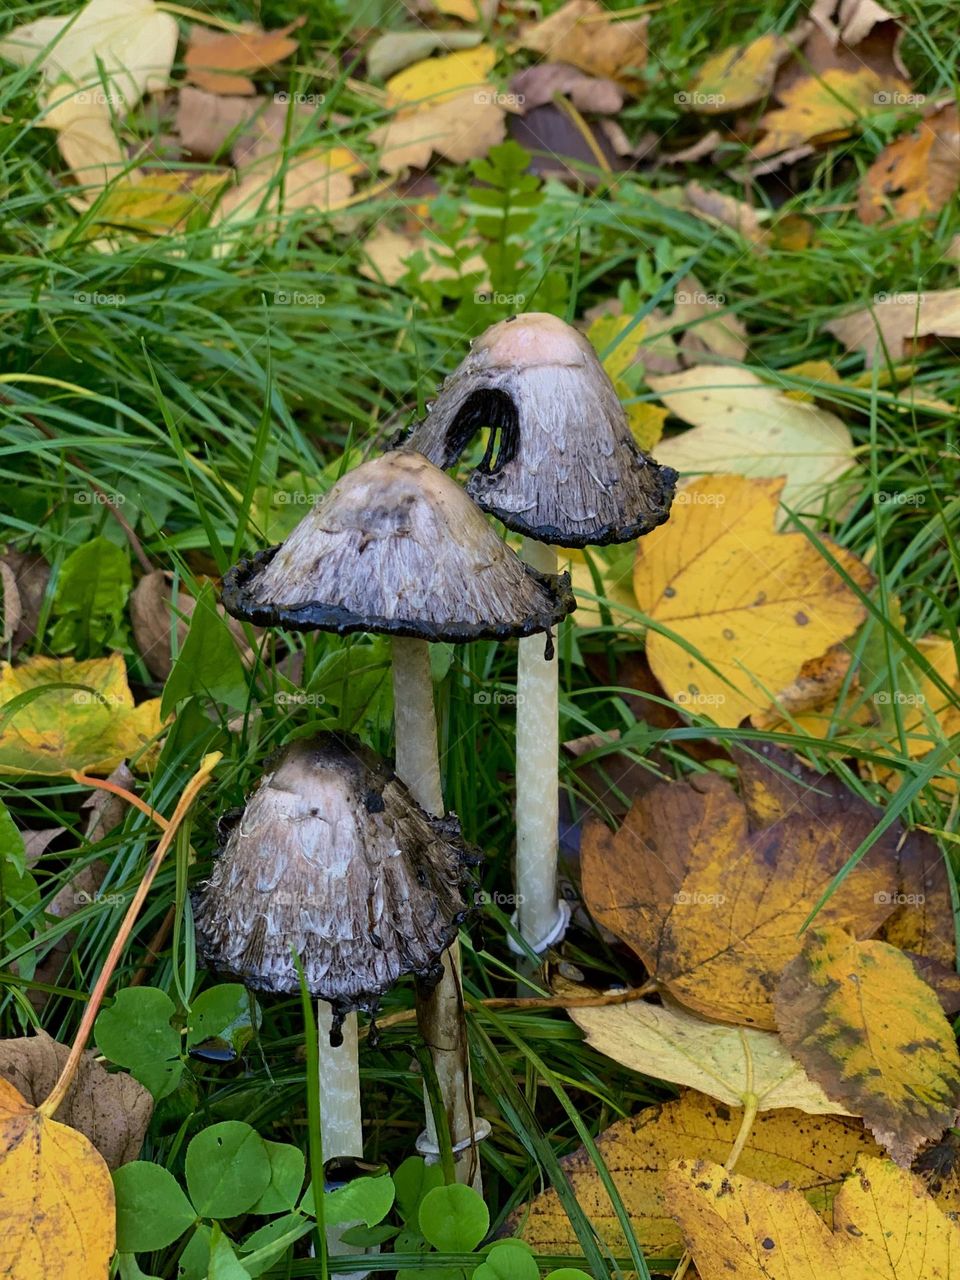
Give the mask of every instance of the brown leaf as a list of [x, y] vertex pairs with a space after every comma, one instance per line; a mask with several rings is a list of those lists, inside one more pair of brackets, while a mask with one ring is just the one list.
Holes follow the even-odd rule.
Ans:
[[511, 83], [511, 89], [519, 98], [519, 109], [524, 114], [537, 107], [552, 103], [556, 94], [567, 96], [579, 111], [615, 115], [623, 108], [624, 96], [622, 89], [611, 79], [590, 76], [570, 65], [557, 62], [541, 62], [533, 65], [515, 75]]
[[529, 111], [525, 116], [512, 115], [509, 122], [509, 137], [533, 154], [529, 169], [535, 175], [589, 186], [596, 182], [597, 168], [620, 169], [624, 167], [613, 145], [599, 128], [604, 122], [586, 122], [589, 138], [567, 113], [554, 105], [545, 105]]
[[[638, 798], [616, 834], [594, 819], [585, 825], [582, 842], [584, 900], [593, 916], [638, 952], [650, 972], [677, 1000], [705, 1017], [772, 1030], [776, 1028], [772, 996], [783, 967], [800, 952], [802, 926], [838, 872], [875, 825], [873, 811], [851, 794], [844, 803], [813, 812], [800, 808], [759, 829], [749, 827], [747, 807], [728, 782], [710, 773], [683, 783], [662, 784]], [[890, 886], [897, 883], [893, 836], [882, 837], [833, 893], [816, 918], [823, 924], [843, 924], [869, 937], [893, 910]]]
[[250, 96], [255, 93], [255, 85], [245, 73], [266, 70], [288, 57], [297, 49], [297, 41], [289, 35], [306, 21], [301, 17], [286, 27], [268, 32], [250, 23], [242, 32], [216, 32], [196, 24], [191, 28], [190, 39], [184, 60], [188, 80], [211, 93]]
[[955, 105], [949, 104], [938, 109], [925, 120], [916, 131], [889, 144], [865, 174], [860, 186], [857, 213], [866, 225], [889, 219], [903, 221], [938, 212], [950, 201], [960, 184], [960, 119]]
[[[179, 589], [175, 611], [172, 599], [172, 587], [173, 575], [162, 570], [156, 570], [142, 577], [131, 594], [129, 604], [134, 640], [138, 651], [149, 671], [159, 680], [166, 680], [173, 667], [173, 630], [175, 624], [177, 652], [182, 648], [196, 604], [195, 599], [184, 590]], [[221, 605], [216, 609], [225, 620], [245, 662], [253, 656], [246, 642], [242, 625], [232, 618], [227, 618]]]
[[592, 75], [617, 79], [630, 88], [639, 88], [639, 81], [630, 72], [646, 67], [648, 16], [618, 21], [616, 14], [605, 9], [594, 0], [568, 0], [565, 4], [543, 21], [522, 28], [519, 41], [522, 46], [540, 52], [548, 61], [569, 63]]
[[712, 223], [728, 227], [736, 231], [746, 240], [757, 245], [763, 244], [767, 238], [767, 234], [761, 227], [756, 209], [752, 205], [721, 192], [709, 189], [696, 182], [687, 182], [684, 187], [684, 194], [687, 205], [695, 214]]
[[185, 84], [180, 91], [175, 125], [183, 147], [194, 159], [212, 159], [220, 155], [229, 140], [237, 135], [264, 106], [267, 100], [261, 96], [228, 96], [211, 93]]
[[[152, 1113], [154, 1101], [148, 1090], [126, 1073], [109, 1073], [97, 1063], [93, 1051], [85, 1053], [75, 1077], [56, 1115], [58, 1121], [84, 1134], [94, 1145], [112, 1170], [138, 1157]], [[69, 1047], [54, 1040], [41, 1029], [34, 1036], [0, 1041], [0, 1077], [16, 1088], [31, 1105], [38, 1106], [50, 1093], [69, 1054]]]
[[435, 105], [408, 112], [402, 111], [384, 125], [370, 132], [371, 143], [381, 148], [380, 167], [389, 174], [410, 168], [425, 168], [434, 152], [456, 163], [485, 155], [491, 147], [503, 141], [506, 131], [504, 111], [493, 88], [483, 87], [479, 90], [468, 90]]
[[808, 930], [801, 953], [786, 966], [775, 996], [776, 1017], [781, 1037], [812, 1079], [850, 1111], [863, 1116], [868, 1127], [897, 1163], [908, 1166], [922, 1145], [937, 1138], [955, 1121], [960, 1103], [960, 1060], [954, 1035], [935, 993], [917, 974], [909, 958], [896, 948], [877, 940], [859, 941], [843, 929], [825, 925]]
[[960, 338], [960, 289], [920, 293], [910, 292], [882, 292], [875, 295], [872, 307], [845, 315], [826, 324], [823, 328], [835, 337], [849, 350], [863, 350], [866, 367], [871, 367], [885, 347], [895, 364], [929, 345], [934, 338]]

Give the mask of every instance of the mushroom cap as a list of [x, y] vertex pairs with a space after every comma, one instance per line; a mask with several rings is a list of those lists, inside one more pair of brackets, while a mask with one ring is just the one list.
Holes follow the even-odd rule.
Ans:
[[513, 530], [543, 542], [573, 547], [625, 542], [650, 531], [668, 518], [678, 473], [657, 463], [637, 447], [617, 393], [588, 339], [571, 326], [548, 313], [531, 313], [494, 324], [474, 341], [467, 357], [446, 381], [428, 413], [403, 442], [445, 469], [453, 466], [476, 431], [485, 426], [501, 431], [499, 454], [491, 464], [488, 455], [469, 478], [465, 491], [483, 508]]
[[547, 630], [576, 607], [567, 576], [541, 574], [523, 563], [502, 540], [462, 488], [420, 454], [398, 450], [365, 463], [343, 476], [282, 543], [234, 566], [223, 579], [222, 598], [228, 613], [261, 625], [278, 625], [293, 630], [369, 631], [440, 641], [458, 641], [528, 635]]
[[353, 738], [327, 733], [289, 744], [270, 767], [240, 815], [227, 825], [209, 878], [193, 895], [198, 952], [207, 966], [262, 992], [292, 994], [301, 989], [292, 953], [299, 955], [310, 993], [332, 1004], [336, 1026], [352, 1009], [374, 1010], [379, 997], [409, 972], [430, 983], [439, 976], [438, 961], [473, 904], [469, 868], [480, 859], [461, 838], [457, 819], [429, 817], [380, 758]]

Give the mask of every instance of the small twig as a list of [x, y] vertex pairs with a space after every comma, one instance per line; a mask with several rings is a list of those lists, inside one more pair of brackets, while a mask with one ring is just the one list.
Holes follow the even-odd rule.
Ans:
[[121, 924], [87, 1004], [73, 1045], [62, 1070], [50, 1094], [37, 1110], [48, 1118], [52, 1117], [65, 1098], [79, 1066], [108, 985], [151, 886], [161, 864], [197, 794], [208, 781], [213, 770], [222, 757], [222, 753], [215, 752], [205, 756], [199, 768], [186, 785]]
[[[621, 1004], [640, 999], [655, 992], [658, 988], [655, 982], [649, 981], [641, 986], [592, 996], [529, 997], [510, 997], [490, 998], [469, 1002], [474, 1007], [488, 1009], [511, 1009], [520, 1011], [542, 1009], [587, 1008]], [[378, 1032], [416, 1019], [416, 1009], [411, 1009], [398, 1012], [376, 1022]], [[369, 1026], [361, 1031], [361, 1036], [369, 1035]]]

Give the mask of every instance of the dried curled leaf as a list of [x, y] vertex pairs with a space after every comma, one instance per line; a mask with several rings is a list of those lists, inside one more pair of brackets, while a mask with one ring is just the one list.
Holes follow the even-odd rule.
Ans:
[[908, 1166], [924, 1143], [935, 1139], [955, 1120], [960, 1102], [960, 1053], [935, 991], [919, 978], [909, 958], [896, 948], [877, 940], [859, 941], [841, 928], [822, 927], [809, 930], [801, 954], [786, 968], [775, 998], [777, 1020], [784, 1042], [828, 1094], [860, 1116], [897, 1162]]
[[[96, 1061], [93, 1052], [87, 1052], [82, 1059], [76, 1075], [57, 1112], [57, 1120], [87, 1137], [112, 1170], [138, 1157], [152, 1113], [153, 1098], [147, 1089], [127, 1073], [109, 1073]], [[0, 1077], [16, 1088], [31, 1105], [39, 1105], [51, 1092], [69, 1054], [69, 1047], [58, 1042], [41, 1030], [31, 1037], [0, 1041]]]

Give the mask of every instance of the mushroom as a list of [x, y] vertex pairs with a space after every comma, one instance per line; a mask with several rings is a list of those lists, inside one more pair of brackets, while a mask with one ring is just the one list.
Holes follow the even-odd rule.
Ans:
[[309, 993], [330, 1006], [329, 1035], [320, 1038], [321, 1114], [325, 1157], [363, 1156], [355, 1018], [350, 1020], [346, 1039], [340, 1031], [346, 1016], [358, 1009], [374, 1012], [382, 995], [407, 973], [429, 986], [440, 980], [440, 956], [452, 942], [472, 903], [469, 868], [479, 860], [461, 839], [457, 819], [428, 816], [383, 761], [353, 738], [326, 733], [289, 744], [270, 766], [242, 812], [221, 825], [221, 847], [207, 882], [192, 895], [199, 956], [211, 970], [237, 978], [254, 991], [292, 995], [301, 989], [294, 955], [299, 956]]
[[[525, 537], [521, 556], [542, 572], [556, 572], [556, 546], [577, 547], [625, 542], [648, 532], [667, 520], [678, 474], [661, 466], [636, 446], [617, 393], [587, 338], [549, 313], [531, 313], [494, 324], [473, 343], [470, 353], [446, 381], [423, 422], [415, 426], [405, 442], [444, 469], [454, 466], [478, 428], [491, 428], [485, 456], [469, 478], [465, 491], [485, 510]], [[534, 952], [542, 952], [562, 937], [570, 912], [558, 896], [558, 665], [527, 640], [520, 643], [517, 688], [517, 891], [519, 932]]]
[[[459, 486], [419, 454], [397, 450], [348, 472], [279, 547], [262, 552], [230, 569], [223, 581], [223, 603], [229, 613], [251, 622], [294, 630], [325, 629], [344, 634], [363, 630], [392, 636], [397, 772], [426, 813], [443, 814], [443, 805], [429, 649], [429, 641], [459, 642], [545, 633], [576, 606], [567, 579], [543, 574], [521, 563]], [[475, 1145], [477, 1140], [463, 1013], [458, 946], [454, 942], [440, 985], [418, 1005], [420, 1027], [435, 1063], [453, 1144], [459, 1150], [458, 1175], [466, 1180], [476, 1175]], [[420, 1149], [436, 1153], [436, 1134], [428, 1107], [428, 1133]]]

